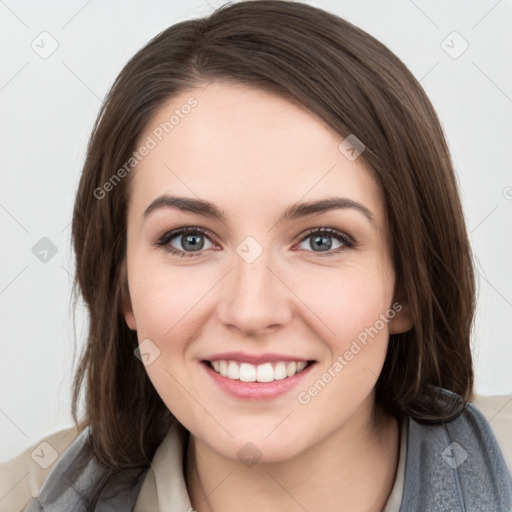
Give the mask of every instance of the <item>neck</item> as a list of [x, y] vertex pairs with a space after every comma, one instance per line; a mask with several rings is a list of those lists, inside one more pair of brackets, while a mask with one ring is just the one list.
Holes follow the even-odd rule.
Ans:
[[320, 503], [322, 510], [341, 512], [373, 512], [383, 510], [393, 486], [398, 464], [400, 431], [396, 420], [371, 406], [366, 414], [359, 414], [322, 441], [288, 460], [270, 463], [261, 462], [249, 468], [238, 461], [226, 458], [190, 434], [187, 450], [185, 468], [185, 477], [192, 506], [197, 512], [210, 512], [214, 511], [233, 512], [240, 510], [241, 503], [245, 512], [269, 512], [295, 509], [300, 510], [316, 510]]

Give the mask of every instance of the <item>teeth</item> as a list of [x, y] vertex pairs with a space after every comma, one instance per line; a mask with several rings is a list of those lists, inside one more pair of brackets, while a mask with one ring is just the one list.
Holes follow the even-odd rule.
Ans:
[[302, 361], [301, 361], [297, 363], [297, 372], [299, 372], [303, 370], [306, 367], [307, 363], [308, 362]]
[[230, 361], [228, 364], [227, 377], [231, 379], [235, 379], [235, 380], [240, 378], [240, 374], [238, 365], [233, 361]]
[[276, 380], [280, 380], [286, 378], [287, 376], [286, 366], [284, 362], [278, 362], [274, 369], [274, 377]]
[[274, 379], [274, 373], [273, 368], [271, 363], [266, 363], [261, 365], [260, 364], [257, 368], [256, 375], [256, 380], [259, 382], [272, 382]]
[[302, 371], [308, 363], [304, 361], [294, 362], [290, 362], [264, 363], [257, 366], [247, 363], [239, 363], [235, 361], [218, 360], [211, 363], [215, 371], [225, 377], [235, 380], [240, 380], [246, 382], [271, 382], [275, 380], [281, 380], [285, 378], [290, 377]]
[[289, 377], [293, 376], [296, 373], [297, 369], [297, 364], [294, 362], [293, 362], [288, 363], [286, 370], [288, 378]]
[[[239, 379], [245, 382], [252, 382], [256, 381], [257, 375], [256, 367], [250, 364], [246, 363], [241, 363], [240, 368]], [[238, 366], [237, 362], [232, 361], [229, 363]]]

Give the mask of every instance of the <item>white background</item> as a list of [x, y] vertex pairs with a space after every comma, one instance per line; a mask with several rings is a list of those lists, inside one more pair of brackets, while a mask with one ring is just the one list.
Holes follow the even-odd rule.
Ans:
[[[73, 320], [70, 304], [73, 261], [70, 245], [70, 226], [72, 206], [90, 131], [104, 96], [125, 62], [152, 37], [175, 22], [206, 15], [222, 2], [164, 0], [151, 2], [91, 1], [47, 2], [0, 0], [0, 102], [1, 106], [0, 201], [0, 461], [8, 459], [55, 431], [72, 425], [70, 406], [73, 342]], [[512, 2], [491, 0], [430, 2], [402, 0], [387, 1], [343, 0], [309, 2], [339, 15], [378, 38], [401, 58], [423, 85], [442, 121], [458, 174], [468, 227], [477, 260], [479, 287], [478, 310], [474, 333], [476, 391], [481, 394], [512, 394], [512, 270], [512, 66]], [[42, 237], [50, 238], [58, 252], [44, 264], [32, 253], [32, 248]], [[56, 51], [45, 60], [30, 47], [40, 43], [43, 30], [59, 43]], [[83, 307], [78, 307], [76, 323], [79, 348], [84, 340], [86, 320]], [[465, 44], [455, 31], [470, 45], [456, 60], [445, 51], [457, 52]]]

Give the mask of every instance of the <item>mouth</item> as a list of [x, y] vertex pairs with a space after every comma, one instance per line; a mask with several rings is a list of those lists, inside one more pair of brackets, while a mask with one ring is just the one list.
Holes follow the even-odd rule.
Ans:
[[201, 361], [218, 374], [231, 380], [236, 380], [244, 382], [254, 382], [267, 383], [290, 378], [300, 373], [316, 362], [314, 361], [277, 361], [267, 362], [257, 365], [249, 363], [222, 359], [213, 361], [205, 360]]
[[261, 362], [256, 364], [227, 359], [217, 359], [213, 360], [201, 360], [201, 365], [205, 370], [207, 375], [220, 390], [235, 398], [256, 400], [267, 399], [272, 399], [284, 394], [298, 385], [310, 372], [317, 362], [313, 360], [281, 361], [277, 360]]

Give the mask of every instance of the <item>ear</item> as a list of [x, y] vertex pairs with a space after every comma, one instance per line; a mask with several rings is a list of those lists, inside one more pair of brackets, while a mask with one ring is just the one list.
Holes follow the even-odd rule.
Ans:
[[132, 307], [130, 297], [127, 295], [125, 295], [122, 300], [122, 312], [125, 318], [126, 323], [131, 330], [135, 331], [137, 330], [135, 318]]
[[404, 333], [412, 329], [414, 325], [414, 322], [409, 302], [406, 297], [405, 294], [400, 291], [395, 296], [391, 309], [395, 312], [395, 316], [389, 320], [388, 326], [389, 326], [389, 334], [399, 334]]
[[125, 318], [126, 323], [131, 330], [135, 331], [137, 330], [135, 317], [134, 315], [130, 297], [127, 276], [126, 260], [124, 260], [122, 264], [121, 275], [122, 290], [121, 307], [121, 311]]

